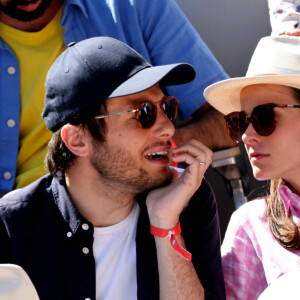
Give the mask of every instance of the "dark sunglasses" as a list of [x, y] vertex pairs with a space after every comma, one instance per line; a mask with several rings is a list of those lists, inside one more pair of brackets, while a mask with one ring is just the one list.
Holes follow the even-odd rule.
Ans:
[[105, 118], [105, 117], [117, 115], [127, 113], [135, 113], [136, 118], [139, 125], [143, 128], [150, 128], [155, 123], [157, 114], [157, 104], [172, 123], [174, 122], [177, 116], [178, 110], [178, 100], [174, 97], [165, 97], [162, 101], [155, 103], [149, 102], [145, 102], [135, 109], [124, 111], [113, 113], [100, 115], [95, 117], [97, 119]]
[[277, 104], [270, 103], [262, 105], [256, 106], [253, 110], [250, 116], [243, 111], [239, 112], [233, 112], [223, 117], [226, 119], [227, 130], [230, 136], [235, 142], [240, 143], [242, 140], [242, 136], [247, 129], [250, 123], [258, 134], [262, 136], [267, 136], [271, 135], [274, 131], [276, 127], [276, 122], [274, 110], [275, 107], [282, 108], [300, 108], [300, 105]]

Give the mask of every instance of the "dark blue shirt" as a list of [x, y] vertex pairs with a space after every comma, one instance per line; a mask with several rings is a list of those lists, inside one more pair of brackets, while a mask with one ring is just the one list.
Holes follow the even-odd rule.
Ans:
[[[66, 189], [64, 178], [53, 178], [49, 174], [24, 188], [13, 192], [0, 200], [0, 263], [11, 263], [19, 265], [27, 272], [36, 288], [41, 300], [74, 300], [95, 299], [96, 292], [95, 263], [93, 252], [93, 225], [81, 215], [71, 201]], [[192, 254], [194, 267], [205, 289], [205, 299], [225, 299], [225, 291], [221, 264], [219, 224], [214, 195], [208, 183], [204, 180], [202, 185], [182, 212], [180, 218], [182, 233], [187, 248]], [[141, 209], [138, 222], [136, 237], [137, 275], [137, 298], [143, 300], [152, 299], [159, 299], [159, 286], [156, 250], [154, 237], [150, 233], [150, 225], [145, 202], [145, 193], [136, 197]]]

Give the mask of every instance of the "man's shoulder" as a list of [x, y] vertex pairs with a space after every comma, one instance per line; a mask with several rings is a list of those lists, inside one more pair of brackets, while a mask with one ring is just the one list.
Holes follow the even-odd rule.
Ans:
[[23, 207], [31, 204], [36, 200], [42, 201], [49, 192], [49, 188], [50, 188], [53, 177], [49, 174], [47, 174], [29, 185], [19, 189], [10, 192], [0, 199], [0, 212], [1, 216], [5, 212], [17, 209], [22, 206]]
[[182, 212], [182, 220], [188, 221], [189, 224], [193, 222], [198, 223], [202, 223], [204, 224], [212, 222], [217, 216], [217, 207], [215, 195], [210, 185], [204, 177], [201, 185], [192, 197], [185, 207]]
[[213, 190], [208, 181], [204, 178], [203, 179], [201, 185], [198, 189], [194, 194], [189, 204], [193, 206], [214, 206], [216, 202], [215, 195]]

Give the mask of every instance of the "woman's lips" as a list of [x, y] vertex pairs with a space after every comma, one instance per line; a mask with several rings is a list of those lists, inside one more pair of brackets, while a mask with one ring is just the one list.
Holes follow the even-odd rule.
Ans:
[[269, 154], [257, 153], [252, 153], [248, 156], [250, 157], [250, 161], [256, 161], [260, 160], [269, 156]]

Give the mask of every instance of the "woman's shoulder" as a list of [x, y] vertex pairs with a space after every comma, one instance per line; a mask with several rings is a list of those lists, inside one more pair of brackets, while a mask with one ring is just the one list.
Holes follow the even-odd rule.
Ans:
[[264, 197], [259, 199], [252, 200], [250, 201], [245, 203], [232, 214], [230, 222], [236, 226], [234, 227], [244, 227], [245, 229], [251, 227], [256, 224], [262, 224], [267, 222], [266, 215], [266, 206]]
[[234, 212], [236, 214], [249, 216], [253, 213], [258, 214], [264, 213], [266, 205], [265, 204], [265, 198], [258, 198], [245, 203], [246, 204], [244, 204]]

